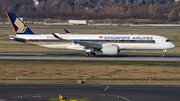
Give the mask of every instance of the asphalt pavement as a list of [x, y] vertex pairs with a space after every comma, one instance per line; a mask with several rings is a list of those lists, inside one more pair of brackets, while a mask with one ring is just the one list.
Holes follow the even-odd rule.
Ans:
[[84, 84], [80, 85], [76, 84], [78, 85], [0, 85], [0, 97], [1, 101], [4, 99], [4, 101], [46, 101], [50, 98], [55, 97], [53, 98], [58, 98], [59, 94], [66, 98], [86, 98], [91, 100], [92, 101], [180, 101], [180, 95], [179, 97], [180, 91], [180, 86], [135, 86], [129, 85], [131, 86], [117, 85], [86, 85]]

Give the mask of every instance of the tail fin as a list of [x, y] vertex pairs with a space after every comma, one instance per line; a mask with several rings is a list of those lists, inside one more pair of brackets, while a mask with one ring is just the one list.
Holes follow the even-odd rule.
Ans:
[[15, 34], [35, 34], [29, 29], [31, 28], [29, 28], [19, 19], [20, 18], [16, 16], [15, 13], [10, 12], [6, 12], [7, 18], [8, 16], [9, 22], [10, 22]]

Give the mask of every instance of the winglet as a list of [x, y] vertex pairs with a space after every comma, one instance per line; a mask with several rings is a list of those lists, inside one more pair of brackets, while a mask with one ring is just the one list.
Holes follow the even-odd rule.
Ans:
[[57, 33], [52, 33], [55, 38], [62, 39], [57, 35], [55, 34]]
[[70, 34], [70, 32], [66, 29], [64, 28], [63, 30], [68, 34]]
[[17, 17], [15, 13], [10, 12], [6, 12], [7, 17], [9, 21], [10, 22], [15, 34], [35, 34], [30, 30], [31, 29], [27, 27], [23, 22], [24, 21], [21, 21], [19, 17]]

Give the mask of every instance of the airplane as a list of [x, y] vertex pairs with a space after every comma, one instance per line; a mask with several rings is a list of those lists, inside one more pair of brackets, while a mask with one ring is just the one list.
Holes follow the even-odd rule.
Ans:
[[95, 52], [93, 51], [100, 51], [104, 54], [109, 55], [117, 55], [120, 51], [121, 50], [163, 50], [163, 55], [164, 57], [164, 53], [169, 49], [171, 49], [175, 47], [175, 46], [170, 40], [165, 37], [157, 35], [140, 35], [120, 34], [122, 35], [104, 34], [66, 34], [52, 33], [55, 37], [61, 40], [65, 40], [73, 42], [72, 43], [72, 45], [67, 48], [71, 49], [80, 50], [85, 50], [86, 52], [86, 56], [95, 56]]
[[66, 33], [67, 34], [61, 34], [57, 33], [37, 35], [32, 32], [15, 14], [11, 12], [7, 12], [6, 14], [11, 24], [14, 31], [15, 35], [10, 35], [9, 37], [14, 40], [24, 42], [30, 44], [37, 45], [43, 47], [57, 49], [65, 49], [78, 50], [82, 50], [86, 51], [85, 57], [93, 57], [96, 55], [95, 51], [101, 51], [103, 55], [104, 54], [109, 55], [117, 55], [122, 50], [163, 50], [163, 56], [164, 56], [166, 51], [170, 49], [174, 48], [175, 46], [169, 39], [163, 36], [156, 35], [152, 35], [124, 34], [73, 34], [68, 31], [69, 30], [64, 29]]

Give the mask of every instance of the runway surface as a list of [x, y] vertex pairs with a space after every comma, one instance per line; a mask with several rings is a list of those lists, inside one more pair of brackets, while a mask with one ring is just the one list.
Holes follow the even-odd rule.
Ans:
[[180, 86], [118, 86], [112, 85], [114, 86], [108, 85], [60, 85], [0, 85], [0, 101], [11, 101], [48, 101], [46, 100], [53, 97], [58, 98], [59, 94], [67, 98], [77, 97], [80, 98], [88, 98], [92, 100], [93, 101], [180, 101], [180, 95], [179, 97], [180, 91]]
[[167, 56], [163, 57], [160, 55], [122, 55], [112, 56], [102, 55], [98, 55], [95, 57], [86, 57], [82, 54], [36, 54], [30, 53], [32, 54], [21, 53], [17, 54], [19, 53], [1, 53], [0, 55], [0, 59], [21, 59], [25, 60], [29, 59], [36, 60], [103, 60], [108, 61], [106, 60], [111, 61], [112, 59], [112, 61], [116, 60], [117, 61], [180, 61], [180, 56]]

